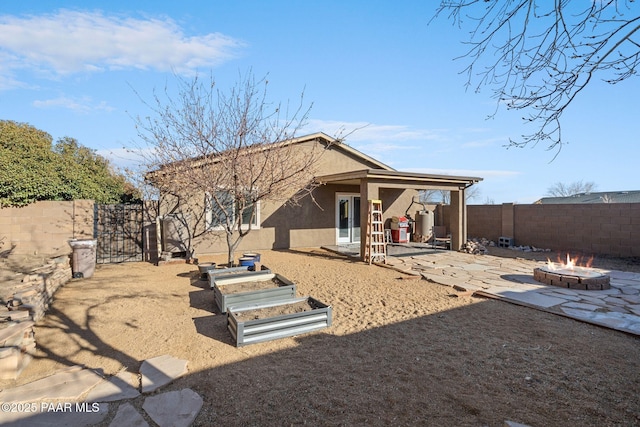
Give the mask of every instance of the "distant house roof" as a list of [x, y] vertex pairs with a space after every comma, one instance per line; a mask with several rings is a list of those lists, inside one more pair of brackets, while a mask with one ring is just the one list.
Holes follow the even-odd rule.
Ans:
[[634, 191], [619, 191], [597, 192], [581, 193], [566, 197], [549, 197], [541, 198], [533, 204], [569, 204], [592, 203], [640, 203], [640, 190], [636, 190]]

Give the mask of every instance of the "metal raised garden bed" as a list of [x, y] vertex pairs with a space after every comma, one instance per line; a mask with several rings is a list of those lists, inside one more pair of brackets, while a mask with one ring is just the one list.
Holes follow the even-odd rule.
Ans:
[[216, 282], [223, 279], [242, 277], [250, 277], [255, 275], [259, 275], [265, 273], [271, 273], [271, 270], [264, 266], [263, 265], [260, 271], [252, 271], [248, 270], [248, 266], [240, 266], [242, 267], [221, 268], [208, 271], [209, 283], [212, 290]]
[[219, 310], [223, 313], [227, 312], [228, 308], [232, 306], [241, 306], [251, 304], [255, 304], [270, 303], [276, 301], [289, 300], [296, 297], [296, 285], [287, 279], [279, 275], [267, 271], [252, 272], [231, 277], [215, 278], [213, 282], [214, 301]]
[[238, 307], [229, 307], [227, 314], [227, 326], [238, 347], [250, 344], [298, 335], [322, 329], [331, 326], [332, 316], [332, 307], [325, 304], [311, 297], [303, 297], [285, 301], [281, 301], [272, 303]]

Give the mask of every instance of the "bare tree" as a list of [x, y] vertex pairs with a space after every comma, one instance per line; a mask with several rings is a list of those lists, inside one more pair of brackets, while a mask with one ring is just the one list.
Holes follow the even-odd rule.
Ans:
[[563, 142], [560, 119], [563, 113], [596, 76], [613, 85], [636, 75], [640, 58], [640, 18], [637, 3], [631, 0], [572, 1], [516, 0], [493, 1], [472, 0], [442, 0], [435, 17], [445, 14], [461, 27], [470, 22], [471, 27], [468, 52], [463, 56], [471, 60], [465, 71], [468, 76], [467, 86], [474, 85], [477, 92], [483, 85], [491, 86], [499, 105], [504, 103], [510, 109], [533, 111], [522, 119], [537, 125], [537, 130], [518, 141], [510, 140], [510, 145], [521, 147], [531, 143], [546, 142], [549, 148], [561, 149]]
[[584, 182], [581, 180], [567, 184], [560, 182], [554, 184], [548, 188], [546, 195], [554, 197], [567, 197], [582, 193], [587, 193], [591, 192], [595, 190], [597, 186], [594, 182]]
[[445, 190], [423, 190], [419, 192], [419, 199], [420, 203], [431, 204], [440, 204], [438, 203], [448, 204], [450, 199], [450, 195], [449, 191]]
[[257, 225], [259, 203], [279, 200], [295, 203], [310, 193], [314, 185], [315, 166], [324, 150], [316, 144], [301, 155], [292, 142], [296, 133], [304, 124], [310, 108], [303, 108], [303, 99], [292, 109], [267, 102], [267, 79], [256, 80], [251, 72], [244, 76], [226, 93], [217, 89], [213, 76], [206, 82], [197, 77], [189, 81], [178, 77], [178, 95], [173, 98], [165, 88], [165, 101], [156, 94], [152, 107], [156, 117], [137, 120], [139, 136], [153, 148], [147, 160], [152, 172], [146, 175], [162, 196], [161, 204], [167, 206], [166, 212], [178, 222], [189, 257], [195, 257], [195, 238], [225, 238], [228, 250], [228, 261], [232, 265], [235, 251], [244, 237]]
[[487, 196], [484, 202], [485, 205], [494, 205], [496, 204], [495, 199], [488, 197]]
[[[430, 204], [450, 204], [451, 197], [449, 190], [420, 190], [419, 193], [419, 199], [421, 203]], [[465, 201], [468, 202], [479, 197], [481, 192], [480, 188], [476, 185], [470, 187], [465, 190]]]
[[600, 197], [603, 203], [614, 203], [614, 201], [612, 197], [608, 194], [604, 194], [604, 195]]

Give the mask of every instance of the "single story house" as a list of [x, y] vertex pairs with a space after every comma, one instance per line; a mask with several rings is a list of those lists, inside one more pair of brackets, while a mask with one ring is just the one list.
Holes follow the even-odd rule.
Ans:
[[[394, 216], [402, 216], [408, 212], [413, 215], [418, 208], [412, 204], [419, 190], [449, 190], [451, 194], [451, 208], [447, 222], [452, 240], [452, 249], [459, 249], [467, 240], [467, 224], [465, 198], [465, 190], [483, 179], [476, 177], [436, 175], [399, 171], [321, 132], [290, 140], [302, 152], [320, 144], [325, 150], [317, 166], [317, 186], [313, 191], [313, 200], [308, 197], [295, 206], [284, 203], [260, 203], [251, 231], [241, 242], [238, 251], [251, 251], [324, 246], [360, 243], [360, 254], [364, 254], [368, 199], [382, 200], [383, 218], [388, 219]], [[225, 238], [212, 238], [200, 237], [195, 244], [198, 254], [208, 254], [225, 253], [227, 249]], [[211, 230], [213, 234], [222, 232]]]

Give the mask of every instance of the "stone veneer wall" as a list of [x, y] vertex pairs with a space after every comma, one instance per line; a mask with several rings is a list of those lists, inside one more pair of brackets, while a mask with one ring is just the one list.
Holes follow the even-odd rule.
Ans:
[[0, 291], [0, 354], [0, 379], [15, 379], [28, 364], [35, 351], [36, 344], [33, 327], [35, 323], [43, 317], [52, 300], [57, 289], [71, 279], [72, 273], [68, 256], [62, 256], [51, 260], [45, 265], [33, 270], [28, 274], [16, 275], [14, 279], [5, 275]]
[[[94, 202], [90, 200], [78, 200], [74, 201], [40, 201], [24, 207], [2, 208], [0, 214], [0, 379], [15, 379], [29, 362], [35, 351], [36, 346], [33, 325], [43, 317], [53, 298], [55, 291], [72, 277], [70, 262], [71, 248], [67, 242], [72, 239], [93, 238], [94, 216]], [[14, 271], [28, 271], [28, 274], [19, 274]], [[37, 265], [37, 268], [26, 268], [32, 266]]]

